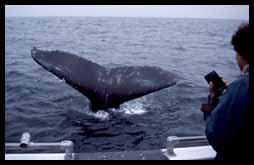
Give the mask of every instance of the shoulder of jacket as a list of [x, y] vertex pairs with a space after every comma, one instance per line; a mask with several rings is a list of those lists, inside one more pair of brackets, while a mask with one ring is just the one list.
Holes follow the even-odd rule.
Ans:
[[249, 82], [249, 76], [248, 75], [244, 75], [235, 80], [231, 83], [229, 84], [228, 88], [234, 87], [245, 84]]

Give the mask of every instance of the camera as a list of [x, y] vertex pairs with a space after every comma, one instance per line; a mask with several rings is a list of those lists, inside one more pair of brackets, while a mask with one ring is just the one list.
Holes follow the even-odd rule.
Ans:
[[217, 96], [222, 94], [223, 90], [228, 87], [225, 85], [227, 84], [225, 84], [220, 76], [214, 71], [213, 71], [209, 73], [204, 77], [206, 79], [207, 83], [210, 83], [212, 81], [214, 85], [214, 88], [213, 89], [215, 93]]

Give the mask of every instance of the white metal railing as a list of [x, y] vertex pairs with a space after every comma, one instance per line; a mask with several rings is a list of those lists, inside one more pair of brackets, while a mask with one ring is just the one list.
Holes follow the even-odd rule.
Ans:
[[[207, 139], [206, 136], [199, 136], [183, 137], [169, 136], [167, 139], [167, 144], [166, 149], [161, 150], [166, 157], [170, 160], [176, 160], [195, 159], [193, 160], [200, 159], [213, 159], [215, 155], [215, 152], [209, 144]], [[60, 159], [69, 160], [74, 160], [74, 155], [73, 150], [74, 146], [72, 141], [64, 141], [53, 143], [35, 143], [30, 141], [31, 137], [29, 133], [26, 132], [22, 134], [21, 138], [20, 143], [5, 143], [5, 149], [8, 150], [15, 150], [20, 149], [24, 151], [28, 151], [32, 149], [54, 149], [54, 148], [63, 150], [66, 152], [60, 155], [62, 155]], [[17, 156], [22, 156], [20, 157], [9, 157], [11, 156], [15, 156], [15, 154], [7, 154], [7, 158], [9, 159], [16, 158], [14, 159], [22, 158], [26, 159], [28, 157], [23, 157], [29, 155], [29, 159], [31, 158], [31, 154], [20, 154]], [[44, 158], [49, 159], [47, 158], [53, 159], [53, 154], [49, 154]], [[187, 147], [187, 146], [191, 144], [191, 147]], [[44, 157], [37, 158], [39, 159], [41, 158], [43, 159]], [[178, 147], [181, 146], [182, 144], [182, 147]]]
[[191, 143], [204, 141], [208, 141], [207, 140], [206, 136], [197, 136], [185, 137], [169, 136], [167, 139], [167, 151], [170, 156], [175, 156], [174, 147], [175, 149], [177, 144], [178, 145], [180, 143], [186, 142]]
[[27, 132], [26, 132], [22, 134], [21, 138], [20, 143], [5, 143], [5, 150], [20, 149], [24, 150], [33, 149], [46, 149], [54, 147], [58, 148], [65, 151], [65, 154], [64, 159], [67, 160], [73, 160], [74, 158], [73, 153], [73, 149], [74, 147], [73, 142], [68, 140], [54, 143], [38, 143], [30, 142], [30, 139], [31, 135]]

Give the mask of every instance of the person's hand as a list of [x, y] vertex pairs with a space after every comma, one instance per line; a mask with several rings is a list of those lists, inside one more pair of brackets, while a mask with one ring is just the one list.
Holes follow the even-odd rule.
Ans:
[[228, 81], [224, 79], [223, 78], [222, 76], [222, 81], [224, 82], [226, 86], [228, 85]]
[[[209, 84], [209, 93], [211, 98], [213, 98], [215, 94], [214, 90], [212, 89], [214, 89], [214, 85], [212, 81], [210, 81]], [[222, 78], [222, 80], [225, 84], [227, 87], [228, 82], [229, 81], [227, 81]]]
[[210, 81], [209, 84], [209, 94], [211, 98], [213, 98], [215, 94], [214, 90], [212, 89], [214, 89], [214, 85], [212, 81]]

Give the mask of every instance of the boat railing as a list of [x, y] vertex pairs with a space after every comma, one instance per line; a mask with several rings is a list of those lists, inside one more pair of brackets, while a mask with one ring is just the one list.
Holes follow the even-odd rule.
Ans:
[[[147, 158], [150, 158], [149, 154], [154, 154], [155, 157], [162, 154], [169, 160], [194, 160], [213, 159], [216, 153], [210, 145], [206, 137], [207, 136], [195, 136], [185, 137], [169, 136], [167, 139], [166, 148], [158, 150], [142, 151], [129, 151], [110, 153], [94, 153], [92, 154], [94, 159], [100, 159], [100, 155], [108, 155], [108, 159], [120, 159], [119, 155], [123, 155], [127, 158], [133, 159], [133, 153], [140, 155], [144, 155], [149, 152]], [[23, 159], [21, 160], [32, 159], [37, 159], [70, 160], [78, 159], [85, 160], [91, 158], [91, 153], [74, 153], [74, 146], [73, 142], [68, 140], [54, 143], [35, 143], [30, 141], [31, 136], [28, 132], [22, 133], [22, 135], [19, 143], [5, 143], [5, 150], [13, 150], [17, 153], [17, 150], [21, 150], [23, 154], [6, 154], [6, 159], [10, 160]], [[45, 154], [44, 152], [40, 152], [40, 154], [31, 154], [31, 150], [38, 150], [43, 149], [47, 150], [54, 149], [58, 149], [65, 151], [65, 153], [49, 154]], [[140, 157], [134, 157], [137, 159], [141, 159]], [[27, 153], [29, 154], [24, 154], [24, 152]]]
[[185, 137], [169, 136], [167, 139], [167, 151], [170, 156], [174, 156], [176, 155], [174, 151], [174, 149], [178, 146], [180, 146], [184, 144], [186, 148], [186, 145], [191, 144], [196, 144], [197, 146], [197, 142], [200, 146], [202, 142], [203, 143], [208, 143], [208, 141], [206, 137], [207, 136], [197, 136]]
[[20, 143], [5, 143], [5, 150], [15, 150], [19, 149], [23, 150], [36, 149], [42, 149], [57, 148], [65, 151], [64, 159], [67, 160], [72, 160], [74, 159], [73, 150], [74, 146], [72, 141], [68, 140], [63, 141], [59, 142], [51, 143], [35, 143], [30, 141], [31, 135], [27, 132], [26, 132], [22, 134], [20, 141]]

